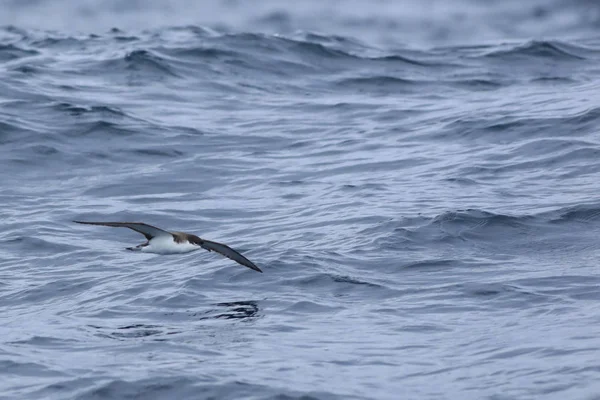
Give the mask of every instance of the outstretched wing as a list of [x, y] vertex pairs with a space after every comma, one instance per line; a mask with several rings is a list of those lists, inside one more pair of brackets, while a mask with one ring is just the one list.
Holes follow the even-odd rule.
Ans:
[[73, 221], [81, 224], [98, 225], [114, 227], [125, 227], [131, 229], [144, 235], [148, 241], [155, 237], [167, 235], [171, 236], [173, 235], [169, 232], [161, 229], [144, 223], [130, 222], [95, 222], [77, 221]]
[[241, 254], [228, 246], [220, 243], [211, 241], [197, 237], [190, 237], [189, 241], [190, 240], [196, 244], [209, 251], [214, 251], [240, 264], [258, 272], [263, 272], [260, 268]]

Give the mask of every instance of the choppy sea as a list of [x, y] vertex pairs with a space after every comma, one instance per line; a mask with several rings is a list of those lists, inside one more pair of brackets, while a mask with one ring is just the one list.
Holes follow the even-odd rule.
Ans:
[[[0, 18], [0, 399], [270, 399], [274, 400], [379, 399], [600, 399], [600, 6], [594, 1], [342, 0], [329, 2], [149, 1], [2, 0]], [[145, 239], [131, 230], [73, 224], [72, 220], [139, 221], [225, 243], [242, 252], [264, 270], [262, 275], [208, 251], [168, 256], [126, 252]]]

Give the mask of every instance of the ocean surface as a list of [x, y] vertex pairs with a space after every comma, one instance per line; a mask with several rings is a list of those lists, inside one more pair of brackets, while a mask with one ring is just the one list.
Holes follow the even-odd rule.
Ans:
[[[0, 0], [0, 395], [0, 399], [269, 399], [273, 400], [394, 399], [600, 399], [600, 6], [594, 1], [354, 0], [289, 2], [189, 1]], [[179, 255], [140, 254], [124, 250], [145, 240], [129, 229], [74, 224], [73, 220], [102, 221], [140, 221], [222, 242], [244, 253], [265, 272], [261, 274], [205, 251]]]

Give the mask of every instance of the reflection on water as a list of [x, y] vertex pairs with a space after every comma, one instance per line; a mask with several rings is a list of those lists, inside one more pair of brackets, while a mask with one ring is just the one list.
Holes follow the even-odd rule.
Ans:
[[226, 302], [213, 304], [216, 306], [224, 308], [224, 310], [220, 309], [216, 309], [207, 311], [205, 316], [199, 318], [202, 320], [207, 319], [248, 319], [257, 317], [259, 309], [256, 301], [238, 301], [236, 302]]
[[[153, 324], [136, 323], [116, 327], [112, 327], [93, 325], [88, 326], [98, 331], [97, 335], [108, 338], [119, 339], [144, 338], [144, 337], [173, 335], [183, 332], [172, 325], [171, 327], [165, 325]], [[254, 318], [258, 316], [259, 307], [256, 301], [237, 301], [235, 302], [226, 302], [212, 304], [216, 307], [200, 313], [187, 314], [187, 317], [193, 317], [194, 320], [211, 320], [215, 319], [236, 320], [241, 320]], [[157, 340], [165, 340], [163, 339], [154, 339]]]

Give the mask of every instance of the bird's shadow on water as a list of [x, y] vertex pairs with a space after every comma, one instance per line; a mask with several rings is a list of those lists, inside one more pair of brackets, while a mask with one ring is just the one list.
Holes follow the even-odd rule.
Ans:
[[195, 313], [191, 316], [199, 316], [199, 320], [216, 319], [226, 319], [245, 320], [255, 318], [258, 316], [260, 310], [256, 301], [238, 301], [234, 302], [223, 302], [214, 304], [214, 306], [226, 308], [224, 309], [215, 309], [206, 311], [202, 313]]
[[[184, 332], [176, 327], [158, 324], [134, 323], [115, 327], [93, 325], [87, 325], [97, 331], [96, 335], [107, 338], [121, 340], [150, 337], [156, 340], [162, 341], [167, 340], [164, 336], [175, 335]], [[232, 302], [213, 303], [209, 309], [201, 312], [187, 313], [187, 317], [196, 321], [219, 320], [230, 320], [247, 321], [260, 317], [260, 308], [257, 301], [236, 301]]]

